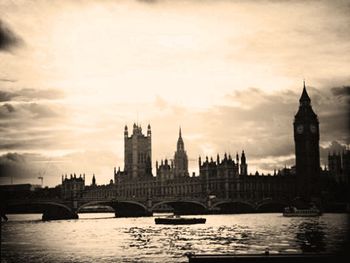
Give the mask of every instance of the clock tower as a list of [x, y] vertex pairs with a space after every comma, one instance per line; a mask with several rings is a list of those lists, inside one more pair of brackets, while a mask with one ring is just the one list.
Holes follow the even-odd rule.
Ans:
[[296, 174], [295, 195], [306, 201], [319, 197], [319, 187], [320, 167], [319, 144], [319, 124], [317, 115], [314, 112], [311, 105], [311, 100], [306, 91], [305, 82], [304, 83], [303, 91], [299, 101], [299, 108], [294, 120], [294, 137], [295, 145], [296, 167]]

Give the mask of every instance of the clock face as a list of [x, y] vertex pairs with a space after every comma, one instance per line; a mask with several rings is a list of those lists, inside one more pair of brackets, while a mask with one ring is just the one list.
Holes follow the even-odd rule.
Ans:
[[303, 125], [298, 125], [296, 128], [297, 133], [299, 134], [303, 133], [304, 128]]
[[316, 133], [317, 129], [315, 125], [311, 124], [310, 126], [310, 130], [312, 133]]

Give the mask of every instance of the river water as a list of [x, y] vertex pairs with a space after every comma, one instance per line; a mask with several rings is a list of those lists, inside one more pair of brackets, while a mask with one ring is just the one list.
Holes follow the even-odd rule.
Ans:
[[203, 215], [207, 220], [206, 224], [177, 226], [155, 225], [153, 217], [131, 218], [115, 218], [113, 213], [101, 213], [97, 214], [80, 214], [80, 219], [43, 222], [40, 214], [9, 215], [9, 221], [1, 224], [1, 262], [188, 262], [185, 252], [204, 253], [263, 253], [267, 247], [271, 253], [336, 252], [344, 246], [349, 228], [348, 224], [349, 214], [325, 214], [320, 217], [310, 218], [286, 218], [279, 214], [247, 214], [225, 215]]

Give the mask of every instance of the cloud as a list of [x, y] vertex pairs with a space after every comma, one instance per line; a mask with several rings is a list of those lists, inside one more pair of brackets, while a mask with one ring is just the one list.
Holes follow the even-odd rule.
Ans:
[[0, 77], [0, 81], [3, 82], [16, 82], [16, 80], [15, 79], [1, 78]]
[[[28, 182], [38, 183], [38, 176], [44, 177], [44, 184], [53, 186], [59, 184], [61, 179], [61, 175], [77, 173], [77, 175], [82, 174], [86, 174], [86, 185], [90, 182], [94, 173], [99, 184], [108, 183], [110, 179], [113, 179], [113, 163], [116, 157], [112, 152], [106, 151], [86, 151], [84, 152], [74, 152], [60, 156], [47, 156], [43, 154], [11, 152], [0, 156], [0, 183], [8, 184], [13, 177], [14, 183]], [[90, 162], [93, 158], [96, 162]]]
[[328, 155], [331, 154], [339, 154], [346, 150], [346, 146], [342, 144], [335, 140], [336, 141], [332, 141], [329, 146], [325, 147], [320, 146], [320, 157], [321, 163], [326, 164], [328, 164]]
[[0, 118], [7, 117], [9, 113], [10, 114], [14, 112], [15, 112], [15, 109], [11, 104], [7, 103], [3, 104], [5, 105], [0, 106]]
[[344, 96], [349, 97], [350, 95], [350, 86], [343, 86], [341, 87], [335, 87], [331, 89], [331, 90], [333, 94], [333, 95], [338, 96]]
[[319, 112], [318, 115], [319, 115], [321, 134], [321, 141], [328, 142], [330, 143], [332, 141], [337, 140], [343, 144], [350, 144], [350, 138], [349, 134], [350, 128], [350, 106], [349, 85], [345, 85], [340, 87], [327, 87], [324, 89], [311, 89], [316, 93], [315, 100], [311, 102]]
[[23, 40], [18, 36], [1, 20], [0, 21], [0, 51], [10, 51], [10, 50], [23, 44]]
[[9, 153], [2, 156], [1, 155], [0, 162], [2, 164], [10, 164], [10, 165], [18, 163], [23, 163], [24, 161], [24, 157], [22, 155], [15, 153]]
[[158, 110], [165, 110], [167, 108], [168, 104], [162, 97], [158, 96], [156, 96], [156, 98], [154, 102], [154, 106], [158, 108], [160, 109]]
[[43, 99], [48, 100], [52, 100], [61, 99], [65, 97], [63, 91], [58, 89], [43, 89], [23, 88], [25, 89], [20, 89], [16, 91], [1, 91], [0, 89], [0, 102], [11, 101], [13, 100], [18, 101], [26, 101], [41, 100]]
[[8, 177], [17, 176], [21, 177], [25, 176], [24, 172], [26, 165], [26, 161], [23, 155], [22, 155], [15, 153], [7, 153], [7, 154], [0, 156], [0, 177]]
[[16, 94], [15, 94], [11, 92], [1, 91], [0, 89], [0, 102], [3, 102], [12, 100], [12, 98], [16, 97]]
[[139, 2], [147, 4], [154, 4], [160, 1], [156, 0], [136, 0]]
[[232, 93], [229, 97], [232, 104], [239, 104], [236, 106], [217, 106], [208, 112], [204, 113], [202, 119], [208, 119], [207, 123], [212, 127], [208, 127], [203, 131], [208, 131], [205, 137], [210, 139], [211, 137], [217, 148], [223, 150], [223, 147], [227, 147], [227, 143], [231, 144], [231, 149], [238, 150], [244, 149], [249, 153], [250, 157], [256, 158], [270, 156], [288, 155], [293, 152], [292, 137], [292, 128], [293, 117], [297, 109], [297, 100], [300, 96], [295, 93], [290, 91], [283, 92], [279, 94], [269, 94], [255, 88], [251, 88], [246, 90]]
[[[256, 164], [259, 168], [263, 170], [268, 171], [272, 174], [273, 174], [273, 171], [276, 170], [276, 172], [281, 169], [285, 167], [285, 166], [290, 167], [295, 165], [295, 158], [288, 158], [282, 161], [275, 161], [259, 163]], [[256, 171], [250, 171], [250, 173], [254, 173]]]
[[59, 166], [55, 163], [60, 162], [60, 158], [54, 159], [40, 154], [30, 153], [23, 153], [11, 152], [0, 156], [0, 183], [4, 184], [15, 183], [31, 183], [37, 184], [39, 183], [38, 179], [39, 175], [44, 177], [44, 183], [52, 185], [57, 185], [60, 179], [60, 173]]
[[2, 138], [0, 142], [0, 148], [2, 151], [7, 150], [29, 150], [47, 148], [47, 149], [53, 146], [60, 147], [60, 139], [63, 135], [62, 134], [68, 133], [68, 128], [65, 129], [62, 124], [66, 117], [66, 108], [54, 100], [64, 96], [62, 91], [55, 89], [36, 90], [27, 88], [14, 91], [0, 91], [0, 102], [5, 102], [0, 105], [0, 137]]
[[64, 122], [66, 118], [66, 109], [62, 106], [58, 104], [42, 103], [25, 103], [20, 102], [16, 103], [8, 103], [0, 104], [0, 137], [2, 138], [0, 141], [0, 147], [1, 151], [10, 150], [29, 150], [52, 149], [52, 147], [63, 147], [62, 143], [68, 144], [70, 141], [62, 142], [61, 138], [63, 137], [67, 138], [69, 133], [69, 127], [65, 127]]
[[17, 119], [21, 121], [22, 120], [24, 120], [28, 118], [34, 119], [47, 118], [51, 118], [56, 117], [60, 115], [60, 113], [54, 109], [54, 106], [49, 107], [51, 106], [45, 104], [33, 103], [28, 103], [18, 104], [14, 105], [9, 103], [6, 103], [1, 106], [0, 107], [0, 121], [3, 119], [9, 121]]

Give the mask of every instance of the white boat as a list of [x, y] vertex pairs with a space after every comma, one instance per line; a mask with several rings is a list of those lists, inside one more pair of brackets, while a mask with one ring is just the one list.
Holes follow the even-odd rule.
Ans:
[[297, 209], [296, 207], [290, 206], [292, 207], [287, 207], [284, 209], [283, 216], [288, 217], [314, 217], [319, 216], [322, 214], [320, 210], [316, 207], [314, 206], [308, 209]]

